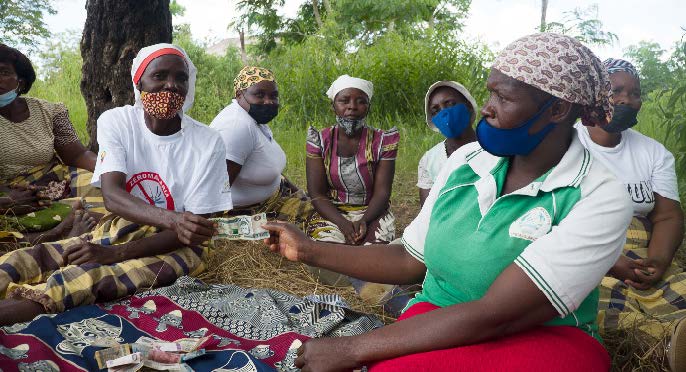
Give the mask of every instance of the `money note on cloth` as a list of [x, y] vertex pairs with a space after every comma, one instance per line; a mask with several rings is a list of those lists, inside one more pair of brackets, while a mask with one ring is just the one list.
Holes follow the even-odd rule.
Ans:
[[217, 229], [219, 233], [212, 239], [245, 240], [261, 240], [269, 237], [269, 231], [262, 228], [262, 225], [268, 221], [265, 213], [260, 213], [252, 216], [239, 215], [241, 216], [217, 218], [212, 218], [209, 220], [214, 222], [218, 225]]
[[107, 367], [106, 362], [112, 360], [128, 355], [132, 354], [131, 345], [127, 344], [123, 344], [118, 346], [96, 351], [94, 355], [99, 368], [103, 369]]

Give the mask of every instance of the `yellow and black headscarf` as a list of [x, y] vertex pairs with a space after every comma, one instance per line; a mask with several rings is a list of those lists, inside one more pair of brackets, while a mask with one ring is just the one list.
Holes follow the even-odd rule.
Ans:
[[247, 89], [252, 86], [262, 81], [269, 81], [276, 82], [273, 72], [265, 68], [258, 67], [254, 66], [245, 66], [239, 73], [234, 80], [234, 91], [235, 93], [239, 91]]

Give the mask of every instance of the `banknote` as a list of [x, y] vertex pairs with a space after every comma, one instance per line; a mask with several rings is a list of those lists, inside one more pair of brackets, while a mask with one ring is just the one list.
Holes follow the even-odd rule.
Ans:
[[108, 369], [122, 366], [127, 365], [136, 364], [136, 365], [142, 362], [142, 355], [138, 352], [134, 352], [134, 353], [127, 355], [114, 359], [106, 361], [106, 365]]
[[243, 215], [223, 218], [215, 218], [209, 219], [217, 224], [218, 234], [212, 239], [245, 240], [261, 240], [269, 237], [269, 232], [261, 227], [262, 225], [268, 221], [265, 213], [260, 213], [252, 216], [247, 216]]
[[100, 350], [96, 351], [94, 355], [100, 369], [103, 369], [107, 367], [106, 362], [112, 360], [128, 355], [132, 353], [131, 349], [131, 345], [127, 344], [123, 344], [118, 346]]

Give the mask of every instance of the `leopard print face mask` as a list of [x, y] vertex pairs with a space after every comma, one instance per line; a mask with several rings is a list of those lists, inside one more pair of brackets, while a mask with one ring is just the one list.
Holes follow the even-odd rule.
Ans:
[[177, 93], [168, 91], [162, 91], [153, 93], [141, 91], [141, 99], [145, 112], [146, 112], [153, 117], [162, 120], [168, 120], [173, 118], [182, 108], [185, 101], [185, 97]]

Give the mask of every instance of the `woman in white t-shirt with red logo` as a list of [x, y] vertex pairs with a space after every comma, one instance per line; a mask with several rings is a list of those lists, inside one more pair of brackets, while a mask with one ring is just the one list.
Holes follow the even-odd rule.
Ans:
[[93, 231], [77, 237], [13, 251], [0, 257], [0, 293], [6, 293], [7, 299], [0, 300], [0, 326], [30, 320], [40, 313], [59, 313], [73, 307], [112, 300], [133, 294], [139, 289], [172, 284], [181, 275], [196, 275], [204, 271], [208, 247], [201, 245], [216, 233], [214, 223], [206, 218], [210, 214], [231, 209], [232, 204], [223, 143], [216, 132], [185, 114], [193, 104], [196, 70], [183, 49], [170, 44], [158, 44], [141, 49], [133, 62], [132, 79], [135, 96], [135, 104], [109, 109], [99, 117], [97, 139], [100, 148], [91, 184], [101, 187], [106, 207], [111, 214], [105, 215]]
[[[610, 75], [614, 104], [614, 114], [611, 123], [603, 128], [577, 125], [579, 137], [584, 145], [592, 154], [594, 159], [606, 166], [623, 184], [634, 208], [634, 219], [629, 228], [624, 252], [609, 273], [613, 277], [604, 279], [601, 289], [601, 324], [608, 328], [632, 328], [633, 322], [624, 324], [625, 314], [637, 310], [659, 316], [681, 310], [686, 311], [686, 300], [679, 303], [664, 301], [664, 306], [656, 306], [654, 296], [645, 296], [646, 291], [662, 291], [662, 286], [676, 280], [686, 280], [676, 276], [676, 267], [670, 268], [674, 254], [682, 242], [684, 221], [678, 192], [674, 157], [661, 143], [632, 129], [637, 123], [637, 116], [642, 104], [640, 83], [638, 72], [629, 62], [619, 59], [609, 59], [604, 62]], [[633, 296], [635, 289], [643, 291], [641, 296]], [[649, 305], [640, 299], [652, 297]], [[686, 294], [686, 286], [681, 286], [683, 294]]]

